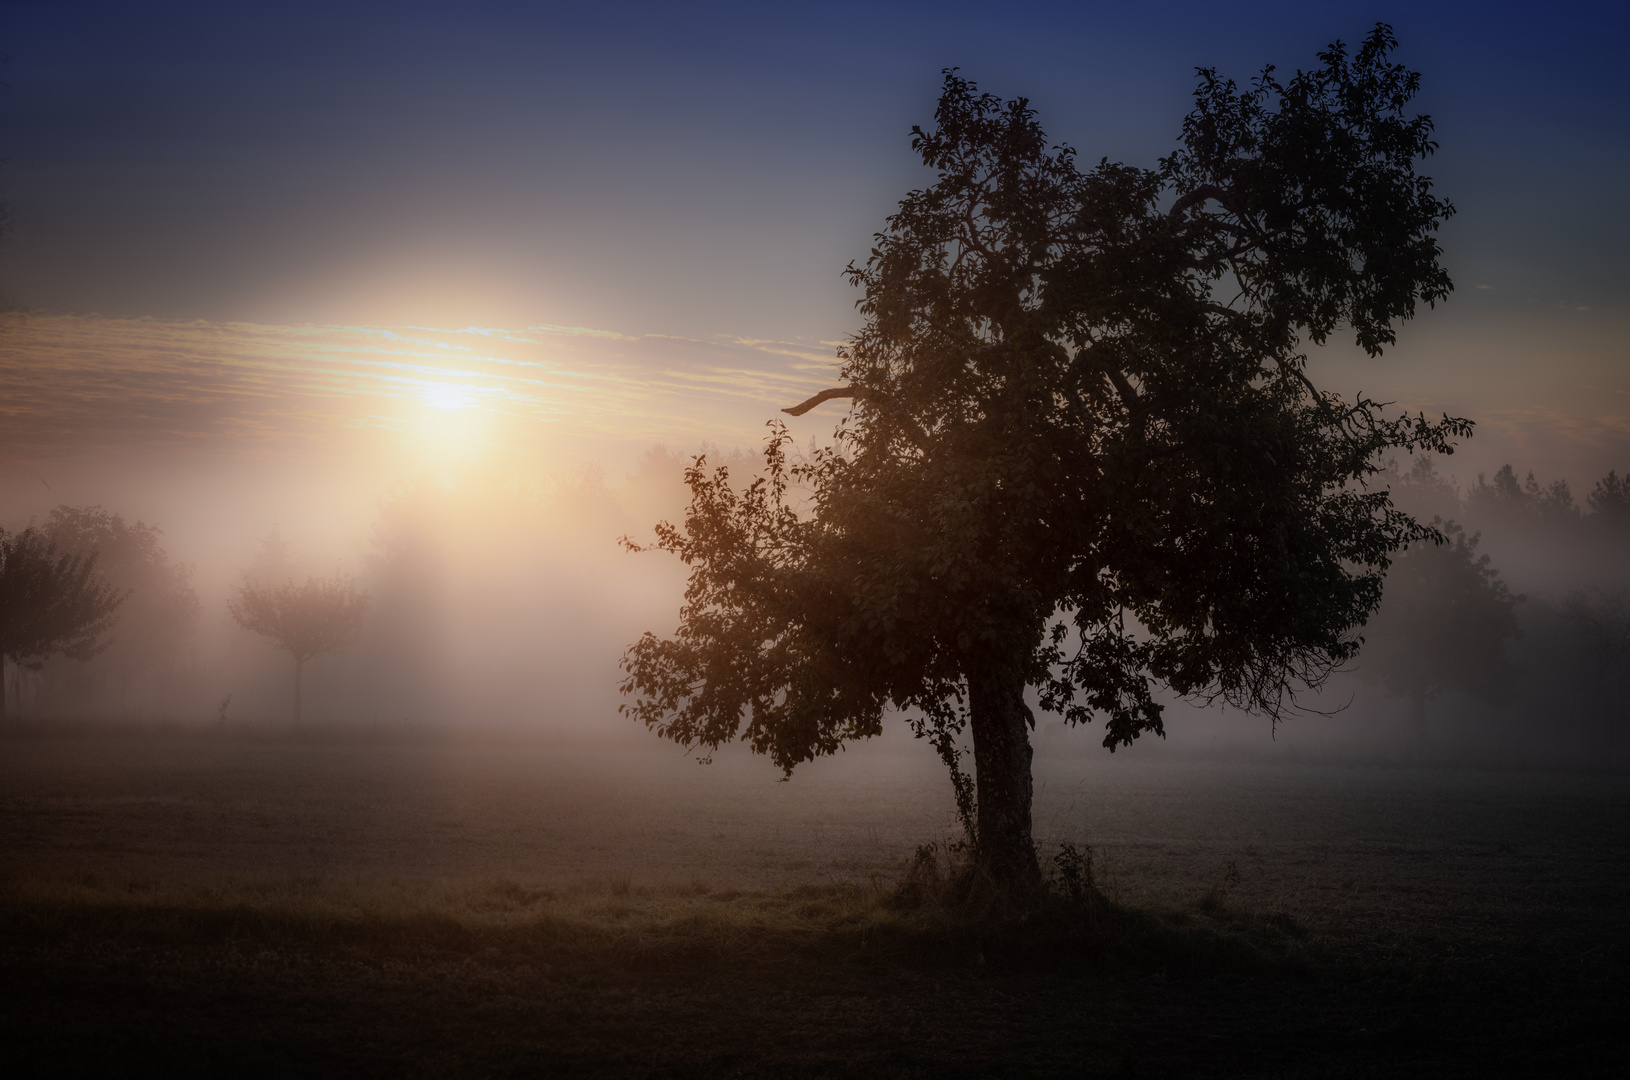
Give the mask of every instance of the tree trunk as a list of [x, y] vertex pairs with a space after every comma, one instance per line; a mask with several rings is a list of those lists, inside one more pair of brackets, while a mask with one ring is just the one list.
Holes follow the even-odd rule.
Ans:
[[302, 687], [303, 657], [295, 655], [295, 698], [294, 721], [297, 728], [301, 726], [301, 707]]
[[1025, 680], [1018, 656], [986, 655], [970, 665], [968, 673], [970, 718], [976, 766], [977, 828], [976, 844], [979, 867], [1001, 899], [1022, 905], [1040, 889], [1040, 876], [1032, 834], [1032, 750], [1028, 734], [1034, 718], [1024, 700]]

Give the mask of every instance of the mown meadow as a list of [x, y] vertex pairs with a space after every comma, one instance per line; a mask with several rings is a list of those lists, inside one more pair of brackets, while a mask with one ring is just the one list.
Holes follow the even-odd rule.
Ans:
[[1157, 748], [1115, 755], [1043, 740], [1037, 766], [1037, 816], [1055, 901], [1024, 921], [981, 921], [956, 905], [954, 812], [941, 767], [924, 748], [896, 734], [801, 771], [787, 784], [763, 760], [733, 751], [704, 766], [651, 742], [506, 734], [14, 729], [0, 744], [0, 1054], [23, 1076], [162, 1070], [177, 1075], [985, 1076], [990, 1075], [1611, 1075], [1623, 1065], [1630, 780], [1618, 775], [1186, 757]]

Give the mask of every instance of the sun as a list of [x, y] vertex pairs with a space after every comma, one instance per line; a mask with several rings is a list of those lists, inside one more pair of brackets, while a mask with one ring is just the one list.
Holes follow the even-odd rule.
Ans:
[[446, 411], [451, 411], [465, 408], [473, 403], [473, 395], [464, 388], [453, 384], [437, 383], [427, 386], [424, 392], [427, 403], [434, 408]]
[[486, 387], [453, 381], [421, 380], [406, 399], [401, 430], [415, 453], [445, 464], [473, 460], [490, 451], [498, 434], [498, 415], [490, 407], [501, 395]]

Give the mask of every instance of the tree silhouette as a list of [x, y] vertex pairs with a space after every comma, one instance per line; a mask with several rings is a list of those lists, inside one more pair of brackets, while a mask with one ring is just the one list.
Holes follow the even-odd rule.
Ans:
[[32, 526], [16, 533], [0, 529], [0, 719], [8, 715], [4, 687], [5, 661], [37, 671], [49, 656], [59, 653], [81, 660], [88, 659], [107, 647], [103, 637], [112, 627], [124, 595], [96, 574], [97, 552], [61, 553]]
[[1561, 614], [1582, 633], [1591, 662], [1591, 683], [1587, 691], [1606, 715], [1608, 723], [1616, 724], [1621, 716], [1627, 696], [1626, 685], [1630, 675], [1630, 586], [1622, 586], [1575, 591], [1563, 600]]
[[[762, 475], [742, 492], [699, 457], [686, 475], [692, 499], [682, 528], [659, 524], [656, 543], [692, 567], [675, 637], [644, 636], [624, 655], [626, 710], [663, 736], [707, 751], [740, 735], [784, 769], [880, 731], [885, 707], [897, 706], [949, 765], [982, 879], [998, 898], [1025, 903], [1040, 881], [1032, 837], [1028, 686], [1072, 724], [1102, 716], [1110, 750], [1163, 728], [1158, 688], [1279, 715], [1301, 685], [1317, 685], [1356, 651], [1355, 631], [1377, 604], [1390, 553], [1430, 534], [1368, 482], [1389, 448], [1448, 452], [1468, 421], [1387, 415], [1376, 401], [1347, 401], [1313, 386], [1300, 347], [1347, 327], [1372, 355], [1394, 340], [1394, 323], [1451, 291], [1432, 233], [1451, 212], [1413, 165], [1433, 149], [1429, 119], [1404, 115], [1419, 76], [1388, 62], [1392, 32], [1380, 25], [1353, 56], [1339, 42], [1320, 54], [1320, 66], [1281, 84], [1268, 69], [1245, 90], [1204, 69], [1178, 150], [1152, 170], [1105, 162], [1083, 173], [1071, 149], [1049, 144], [1026, 100], [1001, 101], [948, 71], [932, 131], [914, 129], [913, 145], [937, 179], [903, 200], [863, 266], [849, 268], [866, 324], [841, 353], [843, 384], [787, 412], [843, 397], [854, 403], [831, 446], [791, 465], [786, 430], [773, 424]], [[957, 737], [971, 730], [976, 777], [962, 772]]]
[[1443, 543], [1417, 543], [1397, 557], [1389, 570], [1382, 605], [1365, 630], [1358, 674], [1409, 702], [1411, 723], [1424, 738], [1427, 701], [1447, 690], [1459, 690], [1485, 700], [1500, 700], [1510, 689], [1514, 674], [1503, 656], [1506, 641], [1517, 632], [1514, 606], [1523, 598], [1512, 595], [1487, 555], [1477, 555], [1478, 535], [1468, 535], [1460, 525], [1440, 521]]
[[121, 515], [111, 514], [98, 507], [74, 507], [62, 504], [53, 510], [42, 532], [60, 551], [82, 554], [96, 553], [100, 575], [128, 597], [120, 612], [121, 633], [90, 668], [104, 667], [113, 676], [122, 705], [132, 684], [144, 675], [154, 679], [175, 669], [196, 625], [199, 602], [192, 585], [192, 567], [171, 561], [161, 545], [162, 530], [142, 522], [128, 524]]
[[1602, 528], [1622, 532], [1630, 531], [1630, 474], [1623, 478], [1618, 476], [1616, 470], [1610, 470], [1606, 476], [1599, 480], [1587, 498], [1593, 523]]
[[1537, 525], [1568, 526], [1579, 522], [1580, 512], [1567, 481], [1558, 479], [1542, 487], [1531, 471], [1520, 484], [1510, 463], [1502, 466], [1488, 482], [1480, 473], [1476, 485], [1467, 493], [1466, 508], [1473, 521], [1490, 523], [1504, 530], [1520, 529]]
[[290, 653], [295, 661], [295, 724], [301, 722], [303, 664], [313, 657], [338, 650], [353, 641], [367, 612], [369, 596], [344, 575], [326, 580], [310, 577], [302, 584], [273, 585], [248, 577], [228, 604], [231, 615], [242, 627], [273, 640], [280, 648]]

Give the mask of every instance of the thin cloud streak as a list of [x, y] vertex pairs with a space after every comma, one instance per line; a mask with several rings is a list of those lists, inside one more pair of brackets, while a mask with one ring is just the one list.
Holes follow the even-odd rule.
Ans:
[[455, 387], [467, 410], [497, 418], [483, 438], [495, 446], [524, 452], [533, 441], [633, 442], [759, 441], [765, 419], [831, 380], [835, 359], [820, 348], [785, 342], [724, 337], [702, 340], [660, 335], [635, 336], [575, 327], [484, 328], [284, 326], [10, 314], [0, 322], [0, 453], [15, 464], [61, 461], [109, 450], [176, 450], [253, 455], [353, 443], [365, 434], [411, 434], [420, 425], [437, 391]]
[[[705, 444], [756, 448], [779, 410], [834, 382], [837, 344], [719, 335], [706, 339], [549, 325], [522, 328], [304, 325], [186, 322], [82, 316], [11, 314], [0, 318], [0, 470], [17, 478], [33, 468], [70, 462], [132, 462], [150, 455], [227, 459], [345, 461], [395, 475], [406, 460], [434, 461], [492, 453], [547, 466], [630, 463], [655, 442], [686, 450]], [[1348, 393], [1380, 381], [1399, 408], [1466, 415], [1479, 421], [1478, 433], [1446, 467], [1466, 480], [1509, 461], [1585, 484], [1622, 463], [1630, 437], [1611, 333], [1513, 334], [1510, 327], [1488, 327], [1480, 334], [1431, 333], [1412, 340], [1386, 363], [1332, 356], [1323, 377]], [[790, 423], [798, 437], [828, 438], [837, 413], [829, 409]]]

